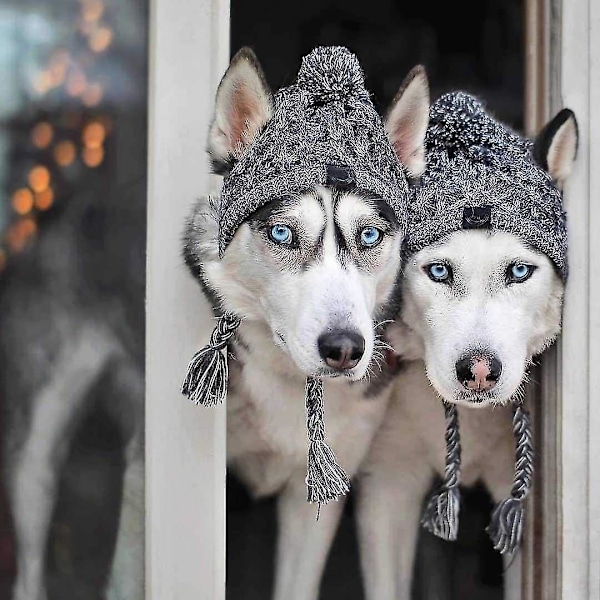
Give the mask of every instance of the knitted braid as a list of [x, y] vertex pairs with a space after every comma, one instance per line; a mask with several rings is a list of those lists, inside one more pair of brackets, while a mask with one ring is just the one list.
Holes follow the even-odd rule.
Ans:
[[337, 464], [335, 455], [325, 441], [324, 418], [323, 381], [309, 376], [306, 381], [305, 396], [307, 419], [307, 429], [309, 444], [307, 463], [307, 474], [306, 478], [307, 492], [307, 498], [308, 502], [326, 503], [348, 493], [350, 486], [349, 479], [341, 467]]
[[522, 536], [524, 512], [524, 501], [530, 490], [533, 479], [533, 459], [534, 453], [530, 420], [530, 414], [518, 403], [513, 408], [513, 430], [516, 442], [516, 456], [514, 481], [511, 492], [511, 497], [500, 502], [495, 508], [492, 514], [491, 522], [487, 529], [496, 550], [503, 554], [507, 553], [512, 554], [518, 549]]
[[221, 350], [225, 348], [239, 326], [241, 321], [238, 317], [231, 313], [226, 313], [219, 318], [211, 336], [209, 343], [194, 355], [188, 366], [187, 372], [181, 389], [182, 393], [195, 403], [207, 406], [212, 406], [222, 403], [225, 399], [227, 393], [228, 375], [228, 367], [227, 360]]
[[457, 407], [453, 404], [444, 402], [446, 422], [446, 459], [444, 481], [441, 487], [429, 500], [421, 518], [421, 523], [423, 527], [435, 535], [449, 541], [456, 540], [458, 532], [458, 521], [460, 505], [460, 490], [459, 492], [461, 450]]

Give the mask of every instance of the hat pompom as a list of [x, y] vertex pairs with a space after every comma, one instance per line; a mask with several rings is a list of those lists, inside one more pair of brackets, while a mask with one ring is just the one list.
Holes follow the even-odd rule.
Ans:
[[368, 93], [364, 86], [364, 74], [356, 56], [344, 47], [317, 47], [309, 54], [303, 58], [302, 63], [297, 79], [297, 85], [310, 95], [314, 103], [324, 104], [337, 101], [345, 102], [354, 97], [358, 99], [368, 99]]
[[[487, 114], [483, 105], [475, 97], [463, 92], [445, 93], [430, 109], [430, 125], [426, 137], [426, 145], [429, 151], [447, 153], [451, 158], [457, 154], [465, 155], [470, 161], [491, 164], [496, 153], [526, 155], [529, 150], [530, 143], [516, 135], [506, 127], [502, 126]], [[429, 158], [435, 159], [435, 154]]]

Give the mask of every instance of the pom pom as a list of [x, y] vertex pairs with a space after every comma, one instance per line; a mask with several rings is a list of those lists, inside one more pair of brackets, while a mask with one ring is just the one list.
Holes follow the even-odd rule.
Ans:
[[518, 549], [521, 541], [523, 526], [524, 512], [523, 501], [512, 497], [504, 500], [496, 506], [492, 514], [491, 522], [486, 530], [489, 534], [495, 549], [502, 554], [512, 554]]
[[364, 76], [357, 57], [344, 47], [319, 47], [303, 58], [302, 63], [297, 79], [297, 85], [308, 93], [315, 104], [324, 104], [337, 101], [346, 102], [353, 98], [360, 99], [368, 99], [368, 94], [364, 86]]
[[211, 335], [210, 343], [194, 355], [188, 366], [187, 372], [181, 389], [182, 393], [195, 403], [210, 406], [222, 403], [225, 399], [227, 393], [228, 373], [228, 366], [226, 358], [222, 352], [240, 324], [240, 319], [231, 314], [224, 314], [219, 320]]
[[454, 92], [443, 95], [430, 109], [430, 124], [426, 136], [426, 148], [435, 152], [446, 152], [452, 159], [458, 152], [472, 161], [490, 164], [493, 159], [493, 154], [518, 154], [525, 157], [529, 152], [531, 142], [521, 138], [491, 118], [486, 112], [482, 104], [474, 97], [463, 92]]
[[456, 541], [458, 533], [460, 502], [460, 495], [458, 487], [453, 487], [448, 489], [442, 489], [430, 498], [424, 511], [422, 516], [421, 523], [423, 527], [438, 537], [450, 541]]

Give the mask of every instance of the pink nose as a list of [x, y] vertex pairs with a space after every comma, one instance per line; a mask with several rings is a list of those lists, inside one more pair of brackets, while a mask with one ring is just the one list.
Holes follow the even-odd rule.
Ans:
[[495, 386], [496, 382], [497, 381], [489, 379], [491, 372], [490, 366], [487, 360], [479, 358], [475, 358], [472, 364], [471, 369], [473, 380], [468, 380], [466, 383], [467, 388], [477, 391], [485, 391], [491, 389]]
[[479, 392], [491, 390], [496, 384], [502, 370], [502, 364], [495, 356], [486, 354], [482, 355], [476, 354], [468, 354], [459, 360], [456, 364], [456, 370], [457, 378], [464, 387], [470, 390]]

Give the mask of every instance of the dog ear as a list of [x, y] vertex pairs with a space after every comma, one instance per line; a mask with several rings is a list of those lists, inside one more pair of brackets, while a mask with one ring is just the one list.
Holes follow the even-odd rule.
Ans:
[[403, 82], [388, 112], [386, 119], [386, 129], [391, 142], [400, 161], [412, 177], [419, 177], [426, 167], [425, 156], [424, 139], [429, 120], [429, 106], [430, 102], [428, 78], [424, 66], [418, 65], [411, 70]]
[[540, 166], [545, 169], [556, 183], [561, 186], [571, 173], [574, 160], [576, 156], [578, 143], [578, 127], [574, 113], [568, 109], [563, 109], [548, 123], [544, 127], [535, 140], [533, 148], [533, 156]]
[[216, 96], [214, 117], [209, 131], [208, 148], [214, 172], [220, 174], [227, 174], [246, 149], [251, 144], [264, 125], [272, 117], [272, 96], [261, 67], [253, 51], [249, 47], [244, 47], [236, 53], [220, 83]]

